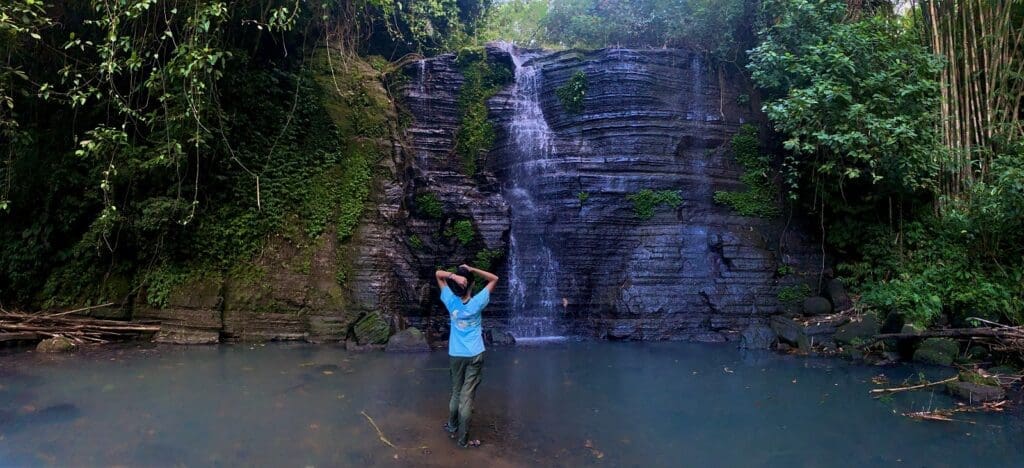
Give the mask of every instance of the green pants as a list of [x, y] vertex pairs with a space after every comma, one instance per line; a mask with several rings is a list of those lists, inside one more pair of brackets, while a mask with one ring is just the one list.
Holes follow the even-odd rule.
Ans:
[[459, 443], [464, 446], [468, 440], [468, 431], [473, 409], [473, 402], [477, 388], [481, 380], [483, 363], [483, 353], [473, 357], [450, 357], [450, 373], [452, 384], [452, 393], [449, 406], [450, 414], [448, 422], [448, 427], [456, 429]]

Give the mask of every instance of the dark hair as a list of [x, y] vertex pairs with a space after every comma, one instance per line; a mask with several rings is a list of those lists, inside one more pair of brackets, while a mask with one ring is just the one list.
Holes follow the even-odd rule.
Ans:
[[465, 277], [467, 279], [467, 283], [465, 287], [460, 285], [451, 278], [446, 278], [446, 283], [453, 293], [458, 297], [464, 297], [468, 291], [472, 291], [473, 284], [475, 278], [471, 271], [460, 266], [454, 274]]

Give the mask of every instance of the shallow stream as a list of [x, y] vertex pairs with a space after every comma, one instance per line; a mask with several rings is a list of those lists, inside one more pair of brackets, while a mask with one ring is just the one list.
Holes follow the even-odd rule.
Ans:
[[440, 429], [446, 417], [448, 393], [447, 356], [442, 352], [413, 355], [350, 353], [338, 347], [303, 345], [238, 345], [207, 347], [128, 346], [54, 356], [25, 352], [0, 355], [0, 465], [11, 466], [568, 466], [1019, 466], [1024, 457], [1024, 417], [1021, 413], [966, 415], [958, 422], [924, 422], [907, 419], [901, 412], [952, 406], [954, 402], [940, 391], [907, 393], [880, 400], [869, 397], [873, 377], [883, 373], [894, 387], [907, 378], [946, 376], [950, 370], [909, 367], [873, 368], [840, 361], [741, 351], [727, 344], [571, 342], [541, 346], [488, 350], [472, 433], [485, 443], [479, 450], [458, 450]]

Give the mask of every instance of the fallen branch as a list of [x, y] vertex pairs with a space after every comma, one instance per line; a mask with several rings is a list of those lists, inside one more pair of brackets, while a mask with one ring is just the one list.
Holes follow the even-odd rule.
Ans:
[[911, 386], [875, 389], [869, 391], [872, 394], [877, 394], [892, 393], [915, 390], [929, 387], [943, 384], [957, 380], [959, 376], [954, 376], [940, 381], [932, 382]]
[[958, 413], [985, 412], [1000, 412], [1004, 411], [1007, 401], [1003, 400], [998, 402], [989, 402], [973, 406], [961, 406], [954, 408], [925, 411], [903, 413], [903, 415], [914, 419], [955, 422], [965, 422], [971, 424], [976, 424], [973, 421], [953, 419], [951, 416]]
[[392, 443], [387, 439], [382, 431], [374, 421], [365, 411], [361, 411], [361, 413], [368, 421], [376, 431], [380, 440], [387, 445], [397, 450], [398, 448]]
[[76, 309], [58, 313], [43, 315], [34, 315], [26, 322], [30, 322], [38, 318], [50, 318], [68, 315], [76, 313], [90, 310], [114, 305], [113, 301], [108, 303]]
[[130, 322], [97, 319], [86, 317], [71, 316], [72, 313], [109, 305], [103, 305], [52, 314], [39, 314], [7, 313], [0, 316], [0, 336], [5, 336], [7, 341], [18, 339], [22, 341], [36, 341], [57, 336], [62, 336], [76, 343], [104, 343], [109, 341], [133, 339], [159, 332], [159, 325]]
[[[872, 340], [876, 341], [886, 339], [921, 339], [935, 337], [968, 338], [977, 337], [993, 337], [997, 338], [1006, 337], [1017, 337], [1017, 330], [1014, 328], [1005, 329], [985, 328], [959, 328], [957, 329], [950, 329], [926, 331], [918, 333], [891, 333], [875, 335]], [[1024, 338], [1024, 332], [1020, 332], [1020, 338]]]

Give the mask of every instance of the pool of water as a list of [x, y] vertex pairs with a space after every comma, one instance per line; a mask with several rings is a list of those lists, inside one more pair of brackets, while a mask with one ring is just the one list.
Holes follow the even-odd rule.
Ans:
[[478, 450], [457, 449], [440, 429], [447, 413], [447, 356], [442, 352], [413, 355], [350, 353], [336, 347], [304, 345], [242, 345], [207, 347], [134, 346], [93, 350], [63, 357], [24, 352], [0, 356], [0, 465], [7, 466], [447, 466], [451, 465], [514, 466], [1018, 466], [1024, 458], [1024, 420], [1021, 413], [966, 415], [956, 422], [921, 422], [900, 415], [905, 411], [951, 406], [955, 403], [939, 391], [907, 393], [881, 400], [868, 397], [872, 377], [884, 373], [894, 385], [921, 372], [933, 377], [945, 376], [950, 370], [908, 367], [874, 368], [830, 360], [741, 351], [724, 344], [567, 342], [538, 347], [492, 349], [487, 354], [473, 433], [485, 443]]

